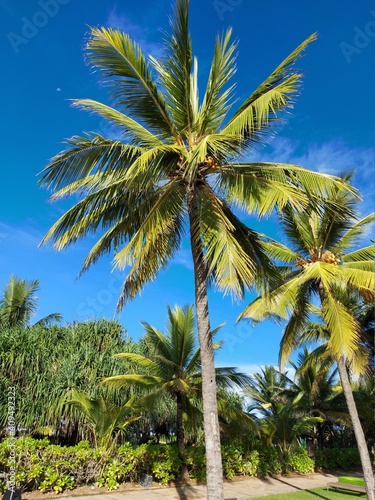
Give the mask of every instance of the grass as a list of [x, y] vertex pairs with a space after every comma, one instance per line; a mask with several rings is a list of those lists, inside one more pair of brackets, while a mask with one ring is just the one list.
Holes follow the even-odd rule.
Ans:
[[341, 482], [349, 484], [357, 485], [361, 486], [365, 486], [365, 482], [364, 479], [347, 476], [339, 476], [338, 479], [339, 482]]
[[273, 495], [249, 498], [248, 500], [316, 500], [344, 500], [365, 499], [367, 495], [353, 492], [345, 492], [330, 490], [325, 489], [327, 488], [313, 488], [315, 489], [303, 490], [299, 491]]

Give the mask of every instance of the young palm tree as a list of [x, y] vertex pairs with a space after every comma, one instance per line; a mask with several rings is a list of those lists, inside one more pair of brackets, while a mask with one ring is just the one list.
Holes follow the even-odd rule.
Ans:
[[[13, 327], [22, 328], [27, 326], [31, 318], [36, 313], [38, 299], [37, 294], [39, 287], [39, 280], [34, 280], [30, 281], [22, 280], [12, 274], [3, 292], [3, 295], [0, 301], [0, 326], [9, 328]], [[36, 325], [44, 326], [53, 321], [61, 321], [62, 317], [59, 313], [53, 313], [37, 321]]]
[[175, 255], [185, 234], [190, 238], [194, 267], [196, 310], [201, 350], [203, 385], [204, 424], [206, 444], [208, 498], [222, 500], [223, 487], [219, 427], [216, 404], [216, 385], [207, 293], [207, 281], [215, 282], [218, 288], [241, 298], [246, 288], [263, 284], [263, 271], [269, 267], [258, 234], [244, 225], [232, 211], [233, 206], [263, 216], [288, 204], [302, 209], [307, 201], [307, 195], [326, 196], [334, 185], [343, 185], [340, 180], [307, 171], [295, 165], [245, 162], [246, 155], [264, 136], [280, 118], [279, 114], [292, 106], [293, 97], [298, 93], [301, 75], [293, 66], [315, 35], [311, 36], [292, 52], [250, 96], [227, 118], [234, 100], [230, 79], [234, 75], [236, 44], [231, 42], [231, 29], [217, 39], [205, 93], [200, 103], [198, 95], [198, 64], [193, 55], [188, 25], [189, 0], [176, 0], [170, 34], [165, 37], [165, 53], [162, 59], [145, 58], [139, 45], [122, 32], [110, 29], [92, 29], [87, 45], [87, 56], [92, 67], [107, 84], [114, 107], [88, 99], [74, 100], [74, 106], [99, 115], [118, 128], [121, 140], [114, 140], [93, 132], [84, 137], [75, 136], [68, 140], [69, 148], [55, 156], [42, 172], [41, 184], [54, 191], [53, 200], [78, 195], [81, 199], [54, 224], [42, 241], [53, 240], [59, 251], [90, 233], [104, 231], [85, 259], [82, 271], [86, 270], [104, 254], [114, 251], [114, 267], [122, 270], [131, 264], [118, 303], [119, 309], [142, 290]]
[[[117, 356], [145, 370], [146, 374], [132, 373], [108, 377], [102, 381], [116, 388], [138, 385], [151, 391], [149, 395], [142, 398], [142, 404], [152, 408], [157, 404], [161, 394], [168, 393], [176, 402], [177, 409], [176, 418], [176, 432], [177, 444], [183, 466], [181, 472], [182, 476], [186, 476], [187, 471], [184, 465], [183, 451], [185, 447], [184, 422], [184, 417], [189, 416], [193, 421], [200, 412], [197, 403], [202, 392], [202, 381], [200, 349], [196, 347], [196, 335], [194, 311], [192, 306], [181, 308], [176, 305], [173, 310], [168, 306], [168, 321], [166, 335], [147, 323], [143, 323], [146, 332], [145, 341], [148, 353], [144, 355], [129, 353], [122, 353]], [[216, 368], [216, 382], [220, 388], [229, 388], [232, 384], [242, 387], [250, 381], [247, 376], [238, 372], [233, 368]], [[220, 343], [216, 343], [213, 347], [219, 347]], [[212, 332], [213, 336], [220, 326]]]
[[95, 398], [90, 398], [83, 392], [72, 389], [71, 393], [66, 396], [66, 404], [71, 405], [78, 409], [90, 423], [93, 431], [94, 441], [96, 447], [100, 446], [106, 449], [110, 449], [115, 442], [118, 435], [126, 430], [127, 426], [141, 418], [135, 414], [140, 405], [135, 403], [135, 397], [131, 398], [122, 406], [111, 405], [101, 395]]
[[289, 364], [296, 370], [293, 385], [290, 391], [291, 397], [298, 398], [298, 409], [302, 415], [321, 417], [323, 421], [317, 425], [314, 435], [314, 440], [321, 449], [327, 441], [334, 438], [334, 423], [348, 424], [350, 421], [341, 386], [337, 381], [337, 375], [338, 369], [334, 367], [334, 362], [331, 357], [323, 356], [312, 356], [312, 353], [304, 346], [303, 351], [299, 353], [296, 364], [289, 360]]
[[354, 201], [351, 196], [337, 193], [335, 197], [336, 202], [348, 208], [346, 215], [336, 213], [327, 207], [320, 213], [309, 211], [302, 213], [296, 213], [289, 208], [285, 209], [281, 219], [281, 223], [291, 243], [290, 247], [274, 242], [269, 242], [269, 252], [274, 258], [287, 264], [283, 271], [285, 282], [257, 299], [245, 308], [240, 317], [261, 320], [272, 316], [288, 320], [281, 344], [280, 355], [281, 365], [289, 356], [291, 351], [298, 347], [305, 327], [312, 314], [317, 311], [317, 307], [311, 303], [315, 300], [319, 301], [322, 320], [319, 331], [325, 330], [330, 336], [325, 348], [336, 361], [343, 390], [358, 446], [365, 479], [368, 498], [374, 500], [374, 480], [371, 463], [364, 435], [353, 396], [348, 375], [348, 365], [355, 367], [363, 358], [358, 356], [361, 340], [361, 328], [355, 312], [343, 300], [343, 296], [348, 290], [368, 301], [374, 301], [374, 245], [358, 248], [360, 238], [374, 219], [374, 213], [360, 220], [355, 219], [353, 209]]
[[271, 366], [266, 366], [260, 373], [256, 373], [252, 378], [250, 385], [245, 389], [245, 393], [251, 398], [252, 402], [248, 409], [249, 412], [255, 411], [263, 417], [258, 418], [258, 428], [260, 436], [266, 447], [276, 443], [282, 451], [286, 451], [298, 443], [298, 439], [302, 435], [311, 433], [314, 426], [323, 421], [319, 416], [310, 416], [302, 414], [299, 410], [299, 406], [301, 398], [299, 394], [292, 394], [293, 383], [286, 374], [277, 370]]

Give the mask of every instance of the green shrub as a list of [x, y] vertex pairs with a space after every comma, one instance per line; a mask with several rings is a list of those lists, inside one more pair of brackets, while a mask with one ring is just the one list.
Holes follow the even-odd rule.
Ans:
[[311, 472], [314, 472], [314, 467], [315, 463], [308, 455], [307, 451], [303, 448], [297, 448], [287, 453], [285, 458], [286, 472], [295, 472], [303, 474]]
[[203, 445], [193, 445], [185, 450], [185, 456], [186, 462], [188, 466], [190, 477], [197, 480], [202, 482], [206, 481], [206, 462], [205, 449]]
[[[58, 492], [86, 484], [95, 484], [115, 491], [123, 481], [138, 482], [143, 473], [151, 474], [155, 480], [165, 485], [178, 477], [181, 466], [181, 460], [175, 443], [166, 445], [144, 444], [136, 447], [127, 442], [109, 452], [101, 448], [93, 449], [86, 440], [72, 447], [51, 445], [47, 439], [38, 440], [29, 438], [20, 438], [14, 442], [17, 463], [16, 483], [24, 489]], [[292, 472], [305, 473], [314, 471], [314, 461], [309, 458], [305, 449], [301, 448], [282, 453], [278, 447], [261, 447], [250, 452], [244, 453], [241, 445], [227, 444], [222, 446], [223, 469], [224, 477], [230, 479], [237, 475], [250, 476], [264, 476]], [[316, 467], [327, 469], [346, 468], [359, 464], [358, 449], [329, 449], [316, 452]], [[206, 481], [206, 465], [205, 448], [201, 445], [195, 445], [184, 450], [184, 458], [191, 478], [200, 481]], [[10, 440], [5, 440], [0, 445], [0, 470], [9, 471], [12, 464], [10, 460]], [[0, 491], [5, 489], [5, 483], [0, 482]]]
[[346, 470], [352, 467], [359, 466], [361, 465], [360, 459], [359, 452], [357, 448], [327, 448], [323, 450], [315, 450], [315, 468], [320, 469], [330, 470], [341, 469]]
[[281, 474], [283, 469], [283, 458], [282, 460], [280, 449], [276, 447], [265, 447], [265, 446], [258, 449], [259, 455], [259, 462], [256, 476], [262, 477], [277, 474]]

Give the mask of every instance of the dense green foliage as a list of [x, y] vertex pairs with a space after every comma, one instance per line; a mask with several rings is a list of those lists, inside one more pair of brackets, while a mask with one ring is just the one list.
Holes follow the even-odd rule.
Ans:
[[47, 327], [37, 326], [22, 329], [12, 328], [0, 329], [0, 426], [5, 427], [7, 419], [7, 393], [9, 385], [15, 387], [18, 427], [29, 433], [37, 431], [51, 433], [58, 428], [60, 433], [73, 442], [88, 436], [87, 429], [77, 410], [64, 404], [71, 396], [73, 387], [92, 397], [103, 395], [111, 402], [120, 404], [128, 396], [124, 391], [120, 396], [118, 391], [111, 391], [98, 385], [105, 376], [120, 373], [124, 368], [123, 363], [113, 357], [114, 353], [138, 348], [131, 340], [126, 340], [125, 333], [118, 322], [102, 320], [98, 321], [71, 324], [66, 326], [52, 325]]
[[[138, 482], [144, 472], [152, 475], [155, 481], [165, 484], [178, 478], [181, 464], [176, 444], [168, 445], [145, 444], [133, 447], [129, 442], [119, 446], [110, 452], [104, 448], [92, 448], [85, 440], [72, 447], [64, 447], [50, 444], [48, 439], [37, 440], [30, 438], [22, 438], [15, 442], [17, 461], [16, 481], [23, 489], [60, 492], [67, 489], [88, 484], [95, 484], [111, 489], [117, 489], [120, 483], [127, 481]], [[251, 476], [264, 476], [282, 472], [286, 473], [293, 472], [305, 473], [314, 471], [314, 463], [302, 448], [283, 454], [275, 448], [262, 447], [246, 454], [240, 446], [224, 445], [222, 449], [225, 478], [230, 479], [236, 475]], [[205, 451], [203, 445], [187, 447], [185, 451], [190, 477], [205, 482], [206, 476]], [[12, 463], [9, 458], [10, 448], [10, 440], [5, 440], [0, 445], [0, 470], [8, 470]]]

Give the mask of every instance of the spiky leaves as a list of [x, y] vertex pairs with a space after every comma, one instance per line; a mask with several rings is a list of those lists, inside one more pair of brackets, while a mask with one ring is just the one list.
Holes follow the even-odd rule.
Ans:
[[116, 436], [120, 433], [125, 431], [126, 427], [140, 418], [136, 413], [136, 409], [139, 409], [139, 404], [132, 398], [122, 406], [117, 406], [109, 404], [102, 396], [95, 398], [91, 398], [83, 392], [73, 389], [66, 397], [66, 404], [76, 407], [84, 416], [86, 420], [90, 423], [92, 427], [96, 446], [100, 446], [106, 449], [110, 447], [115, 441]]
[[358, 247], [358, 237], [362, 235], [374, 218], [372, 214], [359, 221], [354, 220], [352, 208], [353, 199], [344, 197], [338, 192], [334, 201], [348, 202], [346, 218], [342, 212], [332, 212], [332, 207], [326, 206], [324, 211], [319, 214], [313, 212], [297, 213], [289, 207], [283, 213], [280, 221], [291, 243], [290, 247], [270, 242], [266, 245], [272, 257], [287, 264], [284, 274], [285, 282], [268, 293], [258, 298], [243, 311], [241, 317], [259, 320], [272, 316], [288, 320], [282, 341], [281, 362], [285, 361], [289, 356], [292, 349], [296, 348], [300, 333], [305, 327], [307, 321], [313, 317], [314, 309], [312, 305], [314, 298], [319, 300], [321, 307], [321, 318], [329, 333], [328, 349], [336, 360], [343, 355], [350, 361], [356, 357], [360, 340], [360, 328], [357, 319], [343, 298], [343, 294], [353, 291], [366, 300], [373, 300], [374, 292], [374, 246]]
[[171, 119], [167, 112], [166, 105], [163, 95], [158, 91], [153, 79], [151, 69], [142, 52], [140, 46], [127, 35], [116, 30], [102, 28], [100, 29], [93, 28], [87, 46], [87, 55], [93, 68], [98, 71], [101, 78], [109, 85], [111, 98], [121, 108], [128, 111], [137, 119], [147, 124], [150, 129], [158, 132], [163, 137], [170, 137], [176, 135]]
[[[23, 280], [12, 274], [3, 291], [0, 301], [0, 326], [7, 328], [15, 327], [16, 328], [23, 328], [29, 325], [32, 316], [36, 313], [38, 302], [38, 298], [37, 294], [41, 285], [38, 280]], [[53, 313], [41, 319], [35, 324], [43, 326], [55, 321], [61, 321], [62, 317], [59, 313]]]
[[[118, 357], [132, 363], [135, 369], [133, 373], [109, 377], [103, 380], [103, 384], [108, 384], [113, 387], [139, 386], [148, 390], [149, 394], [143, 397], [141, 402], [148, 409], [158, 404], [158, 397], [163, 393], [169, 394], [180, 406], [181, 416], [187, 412], [190, 416], [197, 412], [197, 401], [201, 397], [202, 385], [200, 350], [196, 345], [195, 317], [192, 306], [182, 308], [175, 305], [174, 309], [168, 308], [168, 320], [165, 334], [146, 322], [142, 323], [145, 330], [145, 343], [148, 351], [147, 355], [128, 353], [119, 354]], [[217, 368], [217, 382], [220, 387], [225, 388], [236, 386], [242, 387], [249, 382], [248, 377], [233, 368]], [[179, 442], [183, 447], [183, 434], [182, 421], [177, 418], [178, 426], [177, 433]], [[213, 336], [220, 327], [212, 331]], [[213, 348], [219, 347], [219, 342]]]
[[293, 66], [309, 43], [316, 39], [316, 33], [309, 37], [288, 56], [274, 71], [245, 101], [239, 108], [222, 131], [225, 134], [241, 135], [244, 139], [244, 143], [248, 146], [257, 141], [278, 118], [278, 113], [291, 107], [295, 95], [299, 88], [301, 80], [301, 74], [295, 72]]

